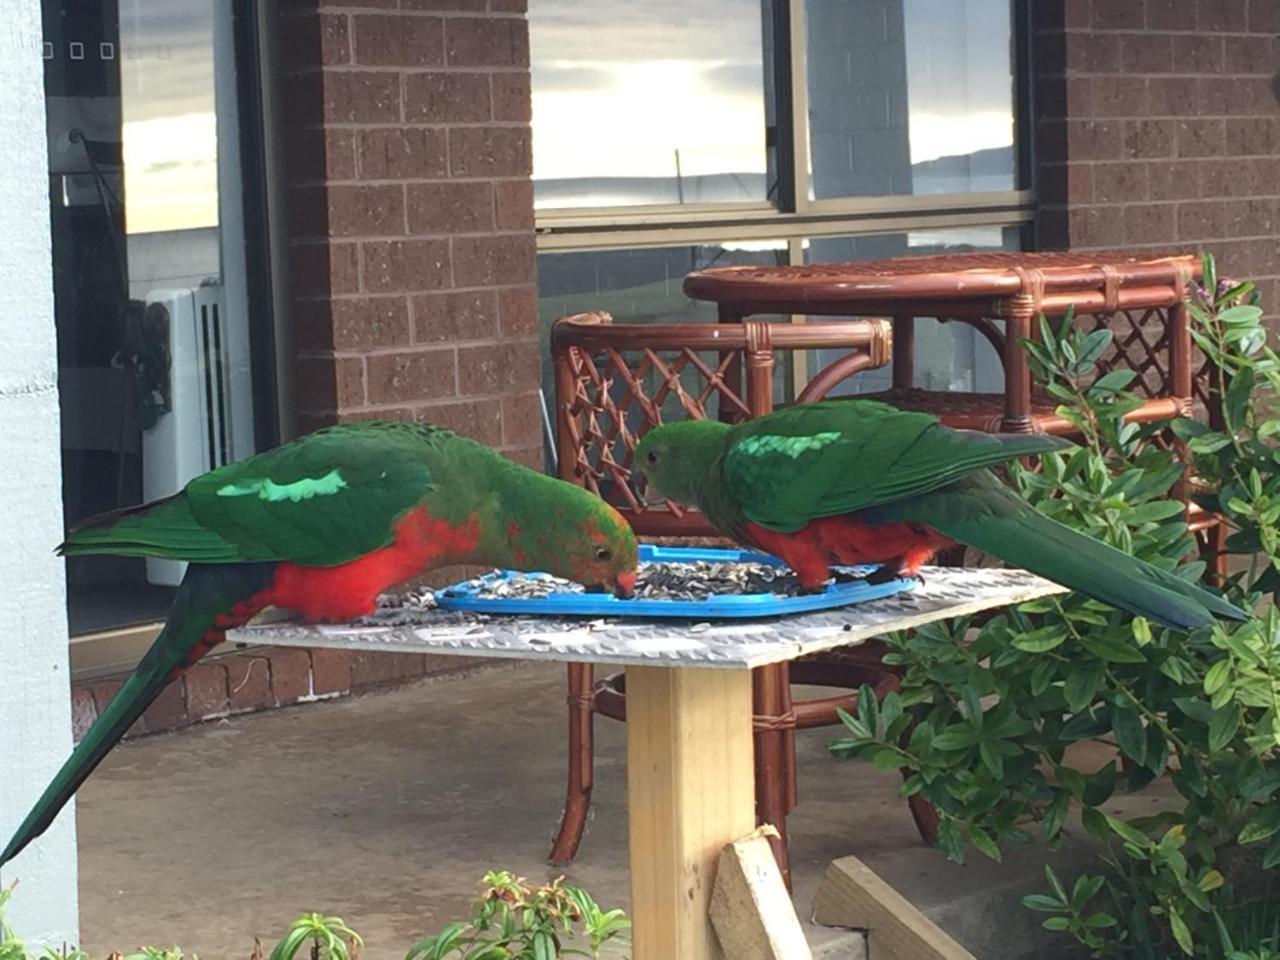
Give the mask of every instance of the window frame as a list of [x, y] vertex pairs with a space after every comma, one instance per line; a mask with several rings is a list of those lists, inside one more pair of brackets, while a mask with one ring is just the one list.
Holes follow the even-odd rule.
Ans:
[[535, 209], [537, 252], [564, 252], [735, 240], [866, 234], [903, 230], [972, 225], [1011, 226], [1033, 223], [1036, 199], [1031, 184], [1029, 59], [1026, 0], [1009, 0], [1013, 84], [1015, 187], [1013, 191], [810, 199], [808, 178], [809, 150], [805, 0], [772, 0], [773, 57], [764, 70], [772, 72], [776, 97], [775, 156], [779, 182], [777, 202]]
[[[274, 281], [275, 267], [279, 262], [277, 211], [270, 173], [273, 153], [266, 116], [270, 106], [265, 67], [271, 44], [265, 12], [251, 0], [232, 0], [230, 13], [236, 71], [236, 116], [231, 119], [239, 141], [239, 162], [236, 174], [241, 185], [243, 209], [260, 211], [258, 216], [244, 218], [245, 277], [256, 446], [260, 451], [279, 444], [289, 410], [284, 404], [286, 382], [280, 374], [282, 350], [279, 341], [277, 298], [282, 292]], [[158, 636], [164, 621], [146, 621], [75, 634], [68, 631], [71, 680], [80, 681], [132, 668]]]

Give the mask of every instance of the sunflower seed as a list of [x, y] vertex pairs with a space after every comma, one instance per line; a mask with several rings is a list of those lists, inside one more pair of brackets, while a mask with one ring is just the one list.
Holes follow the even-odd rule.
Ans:
[[[739, 594], [771, 594], [781, 596], [793, 596], [803, 591], [797, 577], [787, 568], [768, 564], [752, 563], [695, 561], [646, 563], [639, 568], [634, 596], [639, 599], [698, 601], [717, 596]], [[540, 599], [555, 593], [580, 593], [585, 589], [582, 585], [550, 576], [515, 573], [501, 578], [491, 577], [468, 581], [464, 586], [481, 598]]]

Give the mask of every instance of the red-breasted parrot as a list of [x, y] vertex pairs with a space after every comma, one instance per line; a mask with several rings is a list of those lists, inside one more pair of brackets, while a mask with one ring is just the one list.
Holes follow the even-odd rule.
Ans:
[[612, 507], [580, 487], [534, 472], [467, 438], [429, 425], [394, 422], [365, 422], [331, 427], [198, 477], [173, 497], [95, 517], [71, 532], [58, 551], [64, 555], [106, 554], [163, 558], [190, 562], [165, 627], [133, 673], [83, 738], [0, 855], [3, 865], [46, 829], [78, 787], [167, 684], [240, 625], [268, 606], [287, 608], [315, 621], [345, 621], [374, 612], [379, 593], [431, 569], [458, 563], [544, 571], [586, 584], [610, 586], [624, 596], [634, 588], [638, 550], [632, 529]]
[[1065, 442], [1045, 435], [998, 435], [950, 429], [929, 414], [902, 411], [875, 400], [839, 400], [797, 405], [733, 426], [709, 419], [679, 422], [652, 429], [636, 446], [633, 468], [653, 489], [674, 502], [699, 507], [713, 526], [737, 541], [783, 558], [806, 589], [820, 589], [830, 577], [830, 566], [881, 563], [887, 576], [913, 575], [941, 549], [963, 543], [1160, 625], [1186, 630], [1211, 622], [1215, 615], [1243, 620], [1247, 614], [1211, 592], [1043, 516], [997, 479], [988, 468], [1020, 457], [1056, 450]]

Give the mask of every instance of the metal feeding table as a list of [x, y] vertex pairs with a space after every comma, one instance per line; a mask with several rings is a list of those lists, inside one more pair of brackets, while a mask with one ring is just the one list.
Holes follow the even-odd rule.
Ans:
[[491, 616], [411, 608], [381, 610], [370, 625], [261, 624], [232, 631], [228, 639], [242, 643], [620, 664], [627, 665], [627, 779], [634, 958], [638, 960], [707, 960], [722, 957], [707, 915], [716, 862], [722, 847], [755, 829], [753, 777], [751, 669], [941, 620], [1063, 592], [1056, 584], [1020, 570], [925, 568], [924, 583], [911, 591], [845, 608], [768, 619], [710, 623]]

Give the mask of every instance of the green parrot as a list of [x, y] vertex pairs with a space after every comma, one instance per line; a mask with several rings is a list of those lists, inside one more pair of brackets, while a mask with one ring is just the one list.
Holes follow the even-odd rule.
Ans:
[[534, 472], [469, 439], [430, 425], [395, 422], [364, 422], [330, 427], [196, 478], [175, 496], [93, 518], [71, 532], [58, 551], [63, 555], [107, 554], [189, 561], [165, 627], [128, 680], [92, 726], [0, 854], [2, 866], [45, 830], [78, 787], [169, 682], [224, 639], [225, 633], [269, 606], [287, 608], [315, 621], [345, 621], [374, 612], [379, 593], [433, 568], [462, 563], [546, 572], [589, 585], [605, 585], [626, 596], [634, 589], [637, 561], [636, 536], [615, 509], [578, 486]]
[[822, 589], [833, 565], [883, 564], [879, 577], [913, 576], [940, 549], [962, 543], [1158, 624], [1186, 631], [1213, 621], [1214, 615], [1244, 620], [1246, 613], [1213, 593], [1043, 516], [997, 479], [987, 467], [1060, 448], [1066, 442], [1043, 435], [998, 435], [950, 429], [929, 414], [902, 411], [875, 400], [838, 400], [796, 405], [734, 426], [712, 420], [686, 421], [654, 428], [637, 444], [632, 468], [641, 481], [674, 502], [698, 507], [715, 527], [735, 540], [783, 558], [808, 590]]

